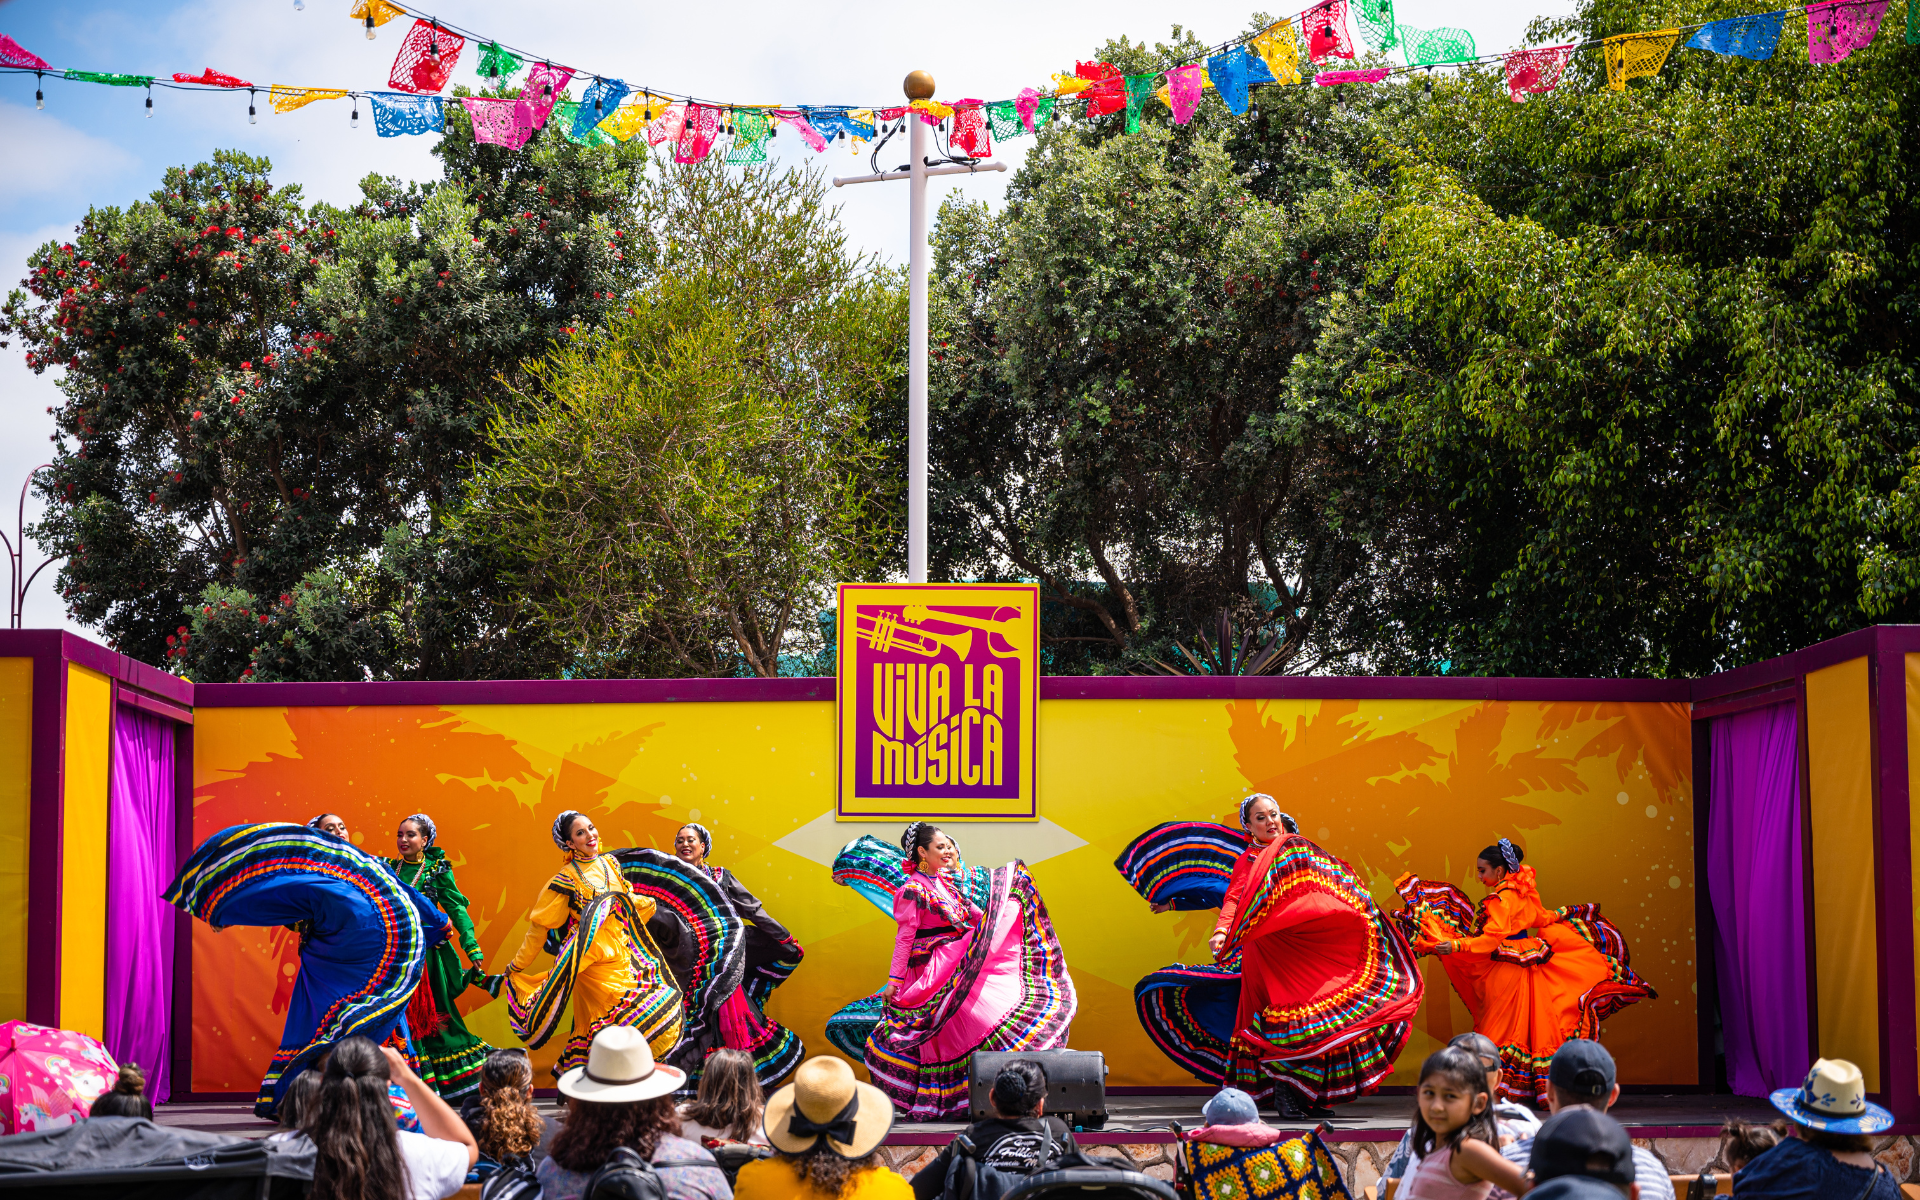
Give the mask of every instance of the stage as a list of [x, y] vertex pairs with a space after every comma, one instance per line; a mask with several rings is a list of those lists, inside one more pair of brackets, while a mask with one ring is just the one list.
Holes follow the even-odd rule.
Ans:
[[[1672, 1095], [1629, 1095], [1612, 1110], [1637, 1140], [1714, 1138], [1727, 1118], [1763, 1121], [1778, 1115], [1763, 1099], [1734, 1096]], [[1168, 1126], [1175, 1121], [1189, 1128], [1199, 1125], [1198, 1111], [1204, 1095], [1164, 1094], [1108, 1095], [1109, 1119], [1104, 1129], [1076, 1134], [1078, 1140], [1089, 1145], [1166, 1143], [1173, 1139]], [[1334, 1109], [1337, 1116], [1321, 1121], [1330, 1142], [1393, 1143], [1406, 1128], [1412, 1104], [1411, 1096], [1372, 1096]], [[159, 1124], [230, 1135], [257, 1137], [273, 1133], [275, 1126], [252, 1115], [250, 1100], [189, 1100], [157, 1107], [155, 1119]], [[886, 1144], [899, 1147], [944, 1146], [966, 1122], [897, 1123]], [[558, 1116], [562, 1108], [555, 1097], [543, 1097], [537, 1102], [542, 1111]]]

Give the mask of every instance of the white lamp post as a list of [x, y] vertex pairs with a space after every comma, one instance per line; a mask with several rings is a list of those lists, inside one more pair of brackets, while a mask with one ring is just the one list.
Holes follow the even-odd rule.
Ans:
[[[1004, 164], [996, 161], [930, 164], [927, 158], [927, 124], [911, 111], [904, 117], [909, 128], [910, 163], [905, 169], [833, 180], [834, 186], [899, 179], [910, 180], [909, 483], [909, 540], [908, 573], [910, 583], [927, 583], [927, 447], [928, 433], [927, 382], [928, 272], [929, 268], [926, 181], [931, 176], [1007, 170]], [[934, 79], [923, 70], [908, 74], [903, 88], [909, 101], [932, 99], [935, 90]]]

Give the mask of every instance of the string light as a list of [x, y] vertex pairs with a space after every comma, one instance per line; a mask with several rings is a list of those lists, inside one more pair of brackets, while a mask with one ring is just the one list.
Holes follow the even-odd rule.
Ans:
[[358, 94], [354, 93], [352, 100], [353, 106], [350, 118], [350, 128], [355, 129], [358, 127], [359, 115], [357, 105]]
[[365, 35], [368, 41], [376, 40], [376, 27], [371, 4], [369, 2], [367, 14], [364, 19]]
[[255, 105], [256, 93], [253, 89], [249, 89], [249, 103], [248, 112], [250, 124], [257, 124], [257, 115]]
[[43, 75], [36, 71], [36, 110], [44, 110], [44, 94], [42, 90]]
[[151, 93], [151, 88], [149, 87], [145, 100], [146, 118], [151, 119], [153, 115], [153, 99]]

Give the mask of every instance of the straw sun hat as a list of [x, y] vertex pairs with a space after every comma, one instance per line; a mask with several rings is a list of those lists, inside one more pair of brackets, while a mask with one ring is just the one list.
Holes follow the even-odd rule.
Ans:
[[806, 1153], [824, 1136], [829, 1149], [847, 1159], [863, 1158], [880, 1145], [894, 1122], [892, 1103], [878, 1087], [858, 1082], [849, 1063], [836, 1056], [819, 1056], [806, 1061], [796, 1071], [793, 1082], [779, 1089], [765, 1102], [764, 1125], [769, 1142], [778, 1150], [791, 1154]]
[[558, 1081], [558, 1089], [564, 1094], [584, 1101], [598, 1103], [620, 1103], [656, 1098], [686, 1086], [686, 1073], [678, 1068], [656, 1063], [647, 1040], [638, 1029], [628, 1026], [608, 1026], [595, 1035], [591, 1044], [587, 1064], [565, 1072]]
[[1869, 1134], [1883, 1131], [1893, 1124], [1892, 1113], [1866, 1100], [1863, 1076], [1858, 1066], [1847, 1060], [1822, 1058], [1815, 1062], [1801, 1087], [1775, 1090], [1770, 1095], [1771, 1103], [1798, 1124], [1822, 1131], [1846, 1134]]

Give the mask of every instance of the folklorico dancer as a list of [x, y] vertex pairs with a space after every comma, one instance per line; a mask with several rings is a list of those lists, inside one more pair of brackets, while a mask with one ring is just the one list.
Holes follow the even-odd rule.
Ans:
[[[419, 812], [400, 821], [396, 835], [397, 858], [385, 860], [400, 880], [422, 892], [448, 916], [459, 951], [449, 939], [430, 949], [423, 978], [408, 1006], [408, 1024], [421, 1059], [419, 1077], [445, 1099], [456, 1101], [478, 1092], [481, 1068], [492, 1047], [468, 1031], [454, 1001], [483, 974], [484, 957], [468, 912], [468, 901], [458, 888], [444, 848], [437, 845], [437, 828], [428, 815]], [[462, 966], [459, 952], [464, 952], [472, 968]]]
[[1631, 969], [1627, 940], [1594, 903], [1547, 909], [1541, 898], [1534, 868], [1523, 865], [1524, 850], [1504, 837], [1478, 853], [1475, 873], [1489, 891], [1476, 907], [1452, 884], [1427, 882], [1410, 872], [1395, 881], [1407, 908], [1393, 915], [1419, 954], [1439, 954], [1445, 971], [1473, 1017], [1475, 1030], [1491, 1038], [1501, 1051], [1501, 1093], [1519, 1100], [1547, 1103], [1549, 1062], [1562, 1043], [1571, 1038], [1597, 1039], [1601, 1022], [1637, 1000], [1656, 998], [1657, 992]]
[[912, 1121], [946, 1118], [967, 1110], [970, 1059], [975, 1050], [1046, 1050], [1065, 1046], [1077, 1004], [1074, 986], [1044, 904], [1024, 864], [1017, 860], [991, 872], [979, 904], [963, 892], [953, 876], [960, 859], [954, 841], [932, 824], [917, 821], [907, 825], [900, 842], [907, 873], [892, 902], [897, 931], [880, 1019], [867, 1039], [864, 1058], [872, 1079]]
[[[570, 809], [560, 814], [552, 826], [553, 842], [567, 855], [564, 866], [547, 884], [528, 915], [532, 926], [504, 975], [486, 976], [486, 988], [497, 997], [503, 980], [509, 990], [509, 1025], [529, 1047], [538, 1048], [550, 1040], [570, 1000], [574, 1014], [571, 1033], [553, 1072], [557, 1076], [586, 1061], [594, 1033], [607, 1026], [626, 1025], [641, 1030], [658, 1058], [678, 1044], [683, 1020], [682, 999], [645, 924], [655, 911], [654, 900], [633, 892], [613, 855], [600, 853], [600, 836], [590, 819]], [[543, 949], [555, 958], [550, 970], [536, 974], [527, 971]]]
[[[704, 875], [717, 884], [733, 917], [745, 926], [745, 965], [742, 984], [723, 998], [701, 1026], [699, 1057], [722, 1047], [746, 1051], [754, 1056], [756, 1076], [763, 1086], [772, 1086], [798, 1066], [804, 1055], [804, 1047], [796, 1033], [765, 1015], [764, 1007], [775, 989], [791, 975], [804, 956], [803, 948], [788, 930], [768, 913], [762, 903], [732, 871], [709, 862], [713, 841], [711, 831], [697, 823], [687, 823], [675, 833], [674, 855], [688, 870]], [[675, 958], [674, 950], [668, 950], [669, 961]], [[666, 941], [655, 936], [665, 950]]]
[[1149, 1037], [1174, 1061], [1206, 1083], [1233, 1085], [1272, 1101], [1287, 1120], [1325, 1114], [1324, 1106], [1372, 1092], [1390, 1071], [1407, 1038], [1424, 989], [1411, 949], [1362, 888], [1348, 865], [1302, 836], [1270, 795], [1255, 793], [1240, 803], [1241, 830], [1209, 822], [1175, 822], [1154, 826], [1127, 846], [1114, 865], [1156, 912], [1220, 910], [1210, 942], [1214, 964], [1172, 964], [1142, 979], [1134, 988], [1138, 1015]]
[[288, 1085], [334, 1042], [353, 1035], [405, 1047], [405, 1016], [430, 952], [448, 934], [449, 920], [417, 891], [401, 884], [386, 864], [333, 835], [290, 822], [232, 826], [207, 838], [192, 854], [163, 898], [219, 930], [232, 925], [304, 924], [306, 938], [280, 1044], [262, 1081], [254, 1112], [272, 1120]]

